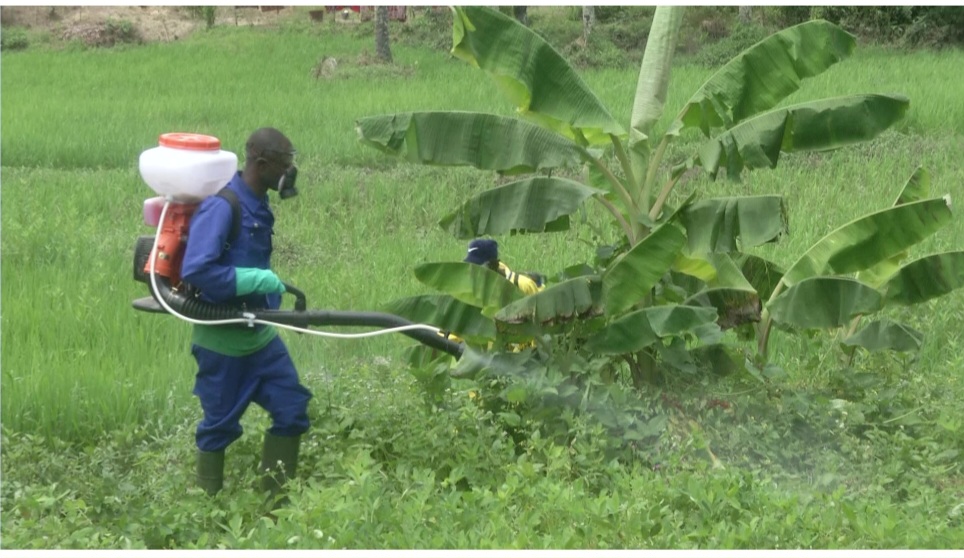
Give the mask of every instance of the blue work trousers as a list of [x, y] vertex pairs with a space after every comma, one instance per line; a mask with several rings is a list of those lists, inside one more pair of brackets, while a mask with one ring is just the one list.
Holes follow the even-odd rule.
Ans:
[[304, 433], [309, 427], [307, 405], [313, 394], [300, 383], [297, 372], [286, 347], [280, 337], [275, 337], [266, 347], [252, 354], [238, 357], [220, 354], [192, 344], [192, 353], [198, 365], [198, 369], [193, 393], [199, 398], [204, 415], [196, 430], [196, 446], [203, 451], [221, 451], [240, 437], [243, 431], [239, 421], [250, 403], [254, 402], [266, 410], [272, 418], [273, 424], [268, 432], [278, 436], [294, 436]]

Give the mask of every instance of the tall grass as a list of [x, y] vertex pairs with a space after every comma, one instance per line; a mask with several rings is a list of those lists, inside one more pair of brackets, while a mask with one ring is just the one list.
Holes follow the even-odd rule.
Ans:
[[[218, 135], [227, 149], [239, 152], [248, 133], [257, 126], [274, 125], [286, 131], [298, 146], [303, 195], [294, 202], [275, 204], [279, 219], [276, 264], [282, 274], [308, 292], [315, 307], [372, 309], [397, 296], [421, 292], [410, 270], [419, 261], [460, 258], [463, 247], [436, 227], [436, 220], [475, 189], [489, 186], [493, 177], [468, 170], [425, 169], [395, 162], [357, 143], [352, 124], [361, 116], [404, 110], [453, 109], [512, 113], [491, 82], [479, 72], [440, 53], [397, 47], [396, 62], [412, 72], [383, 79], [314, 77], [311, 70], [322, 56], [335, 56], [348, 76], [368, 41], [345, 34], [219, 29], [189, 41], [117, 51], [21, 52], [3, 56], [2, 144], [5, 205], [3, 213], [4, 373], [4, 417], [6, 425], [47, 429], [101, 428], [103, 422], [154, 411], [129, 392], [187, 394], [191, 364], [182, 351], [189, 329], [173, 321], [130, 311], [128, 301], [145, 293], [129, 279], [132, 238], [150, 232], [139, 222], [139, 203], [152, 194], [136, 174], [137, 157], [164, 131], [187, 130]], [[765, 252], [786, 264], [829, 230], [891, 200], [918, 163], [934, 173], [934, 189], [964, 200], [964, 164], [954, 151], [964, 134], [964, 105], [955, 101], [961, 90], [933, 77], [950, 74], [961, 53], [898, 53], [864, 52], [806, 84], [790, 101], [863, 91], [898, 91], [913, 100], [904, 133], [893, 133], [869, 146], [809, 157], [787, 157], [775, 171], [750, 173], [741, 184], [698, 179], [680, 189], [680, 197], [697, 188], [715, 194], [782, 192], [790, 205], [792, 237]], [[516, 237], [503, 242], [506, 259], [551, 272], [592, 256], [584, 228], [566, 234]], [[360, 354], [395, 354], [398, 338], [332, 342], [292, 338], [293, 351], [343, 363]], [[587, 71], [584, 78], [622, 121], [628, 120], [635, 83], [633, 71]], [[668, 121], [711, 72], [697, 65], [675, 70], [664, 120]], [[964, 231], [958, 221], [930, 244], [959, 247]], [[680, 153], [697, 138], [683, 139]]]
[[440, 53], [419, 54], [403, 47], [397, 47], [398, 64], [413, 69], [413, 77], [377, 76], [377, 80], [313, 78], [312, 71], [323, 56], [335, 57], [343, 68], [353, 66], [367, 42], [343, 34], [336, 37], [307, 33], [283, 34], [279, 40], [278, 31], [250, 29], [242, 35], [229, 28], [208, 33], [194, 41], [109, 52], [26, 52], [20, 57], [5, 56], [4, 77], [5, 89], [1, 105], [5, 128], [2, 145], [5, 165], [76, 167], [130, 167], [141, 150], [155, 145], [159, 130], [186, 129], [220, 136], [228, 149], [239, 150], [250, 131], [268, 123], [289, 131], [303, 154], [324, 156], [326, 161], [357, 162], [360, 155], [375, 159], [375, 153], [359, 148], [351, 132], [356, 118], [379, 111], [424, 110], [441, 106], [506, 111], [491, 84], [477, 83], [456, 95], [437, 84], [469, 83], [474, 77], [470, 68], [451, 63]]
[[[280, 275], [305, 291], [313, 308], [373, 310], [396, 298], [426, 292], [411, 273], [418, 262], [462, 259], [465, 245], [440, 230], [436, 221], [476, 190], [492, 186], [493, 176], [464, 169], [425, 168], [399, 163], [357, 143], [353, 127], [358, 117], [398, 111], [446, 109], [512, 113], [492, 83], [479, 72], [437, 51], [397, 46], [393, 53], [402, 71], [359, 65], [359, 52], [372, 47], [369, 39], [303, 27], [285, 30], [217, 29], [182, 42], [112, 51], [3, 51], [0, 105], [2, 200], [2, 418], [6, 458], [33, 459], [32, 449], [11, 450], [35, 440], [92, 463], [21, 474], [15, 482], [35, 477], [38, 502], [60, 493], [45, 486], [94, 469], [97, 441], [121, 435], [143, 440], [129, 465], [174, 476], [152, 482], [180, 497], [192, 425], [199, 413], [190, 396], [194, 367], [188, 351], [190, 327], [171, 318], [136, 313], [129, 303], [148, 291], [130, 278], [134, 238], [152, 232], [141, 223], [141, 202], [153, 194], [137, 174], [137, 157], [166, 131], [195, 131], [219, 136], [225, 148], [239, 153], [250, 131], [266, 124], [284, 130], [298, 147], [300, 197], [288, 202], [272, 201], [277, 219], [275, 267]], [[535, 474], [524, 456], [518, 461], [467, 409], [425, 415], [400, 355], [411, 342], [399, 335], [343, 342], [285, 333], [284, 338], [316, 399], [311, 410], [320, 431], [305, 451], [318, 467], [298, 497], [309, 504], [292, 514], [285, 539], [297, 532], [303, 546], [336, 544], [311, 541], [300, 525], [329, 521], [341, 524], [346, 545], [475, 546], [552, 546], [552, 532], [566, 531], [564, 546], [849, 545], [871, 546], [909, 544], [955, 546], [940, 521], [903, 539], [862, 516], [845, 524], [841, 516], [818, 513], [839, 498], [835, 486], [848, 487], [851, 513], [872, 514], [875, 499], [886, 498], [878, 513], [890, 523], [934, 519], [927, 510], [902, 508], [900, 498], [863, 486], [843, 470], [859, 458], [826, 458], [840, 477], [800, 505], [797, 487], [772, 487], [767, 478], [705, 472], [668, 483], [641, 470], [611, 472], [574, 445], [562, 460], [566, 473]], [[964, 81], [953, 79], [964, 54], [868, 51], [809, 81], [787, 102], [860, 92], [899, 92], [912, 99], [905, 124], [868, 146], [782, 160], [776, 171], [751, 173], [740, 183], [695, 178], [679, 187], [679, 198], [697, 189], [705, 195], [783, 193], [789, 205], [791, 236], [760, 253], [786, 265], [834, 227], [891, 203], [918, 164], [933, 173], [932, 192], [964, 201]], [[964, 392], [961, 328], [964, 304], [959, 293], [903, 317], [928, 335], [918, 359], [897, 363], [907, 397], [929, 408], [918, 416], [951, 421]], [[509, 263], [550, 273], [593, 257], [587, 226], [566, 233], [502, 238], [502, 253]], [[789, 374], [778, 389], [835, 389], [834, 343], [826, 339], [777, 338], [772, 356]], [[409, 525], [388, 539], [372, 520], [347, 536], [358, 498], [368, 498], [370, 518], [388, 519], [396, 510], [384, 503], [397, 498], [404, 517], [418, 517], [433, 502], [465, 531], [486, 520], [487, 541], [476, 537], [421, 538], [429, 527]], [[148, 519], [182, 525], [181, 544], [203, 546], [196, 530], [222, 531], [225, 546], [275, 544], [278, 532], [253, 536], [220, 525], [204, 499], [191, 500], [206, 519], [166, 511], [175, 501], [124, 487], [149, 509]], [[628, 122], [636, 79], [634, 71], [585, 71], [586, 80], [622, 122]], [[530, 533], [496, 520], [507, 505], [498, 491], [457, 492], [443, 468], [466, 467], [468, 479], [502, 479], [519, 490], [515, 519], [535, 526]], [[704, 425], [716, 452], [741, 464], [755, 458], [737, 446], [758, 435], [724, 419]], [[696, 65], [675, 69], [664, 124], [712, 72]], [[772, 505], [787, 517], [799, 503], [807, 537], [794, 539], [787, 526], [777, 522], [757, 535], [751, 519]], [[547, 493], [572, 510], [585, 497], [584, 490], [595, 494], [576, 515], [589, 523], [571, 532], [569, 519], [537, 508]], [[964, 226], [959, 219], [920, 248], [920, 253], [964, 247]], [[625, 505], [655, 491], [673, 504], [660, 521], [646, 509]], [[958, 468], [946, 494], [928, 485], [926, 503], [944, 506], [960, 492]], [[354, 441], [398, 468], [390, 472], [354, 453], [338, 453]], [[311, 72], [323, 55], [338, 58], [340, 67], [331, 78], [316, 78]], [[144, 533], [148, 518], [119, 528], [145, 544], [165, 534]], [[322, 488], [324, 467], [355, 483], [351, 489]], [[722, 494], [694, 493], [704, 481], [742, 496], [735, 505]], [[602, 493], [568, 481], [611, 474]], [[912, 462], [911, 456], [863, 456], [900, 470]], [[775, 442], [802, 451], [797, 431], [788, 428]], [[620, 524], [653, 523], [646, 537], [625, 534]], [[688, 135], [673, 149], [678, 158], [697, 140]], [[738, 381], [706, 388], [726, 392], [744, 388]], [[698, 502], [742, 509], [725, 515]], [[262, 529], [259, 519], [242, 514], [247, 528]], [[906, 443], [896, 431], [886, 430], [893, 447]], [[496, 457], [466, 454], [476, 444]], [[615, 537], [608, 542], [590, 534], [597, 528]], [[98, 514], [129, 514], [108, 504]], [[831, 527], [851, 539], [820, 535]], [[420, 468], [436, 469], [436, 485]], [[255, 414], [245, 424], [260, 425], [265, 417]], [[592, 206], [587, 219], [603, 222]], [[253, 454], [252, 440], [237, 443]], [[959, 431], [946, 434], [959, 445]]]

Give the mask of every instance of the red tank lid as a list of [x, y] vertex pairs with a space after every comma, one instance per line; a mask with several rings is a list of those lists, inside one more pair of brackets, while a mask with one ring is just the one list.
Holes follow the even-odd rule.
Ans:
[[159, 145], [165, 147], [180, 149], [206, 151], [220, 149], [220, 140], [215, 137], [207, 135], [192, 133], [169, 133], [161, 134], [159, 138]]

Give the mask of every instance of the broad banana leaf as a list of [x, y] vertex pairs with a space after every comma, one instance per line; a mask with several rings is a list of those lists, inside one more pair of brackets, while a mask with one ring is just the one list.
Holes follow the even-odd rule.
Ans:
[[703, 257], [697, 256], [689, 256], [683, 253], [679, 253], [671, 268], [674, 271], [692, 277], [696, 278], [704, 282], [708, 282], [715, 279], [717, 275], [717, 271], [713, 264]]
[[464, 350], [462, 356], [451, 373], [452, 378], [473, 378], [480, 372], [484, 371], [493, 376], [523, 376], [527, 370], [539, 364], [532, 362], [531, 351], [527, 350], [519, 352], [483, 352], [467, 346]]
[[527, 296], [504, 307], [494, 316], [497, 321], [513, 324], [533, 323], [548, 326], [581, 318], [595, 317], [602, 314], [601, 301], [601, 284], [598, 276], [579, 277], [555, 284], [540, 292]]
[[693, 258], [681, 257], [674, 265], [674, 270], [700, 279], [706, 283], [706, 288], [685, 299], [681, 304], [715, 308], [719, 317], [718, 323], [721, 328], [728, 329], [750, 322], [760, 321], [761, 307], [760, 298], [755, 288], [747, 279], [738, 265], [729, 254], [717, 253]]
[[562, 56], [535, 32], [511, 18], [491, 9], [479, 6], [453, 7], [453, 55], [489, 73], [521, 114], [583, 145], [609, 143], [609, 134], [624, 135], [625, 131]]
[[[664, 204], [663, 210], [657, 220], [660, 223], [669, 222], [679, 218], [683, 210], [684, 210], [697, 198], [697, 191], [692, 191], [680, 205], [674, 208], [671, 204]], [[640, 222], [654, 229], [652, 222], [643, 221], [643, 218], [648, 219], [648, 216], [644, 211], [640, 217]]]
[[722, 253], [712, 253], [705, 256], [708, 261], [712, 264], [717, 271], [716, 276], [707, 282], [709, 287], [731, 288], [751, 292], [756, 294], [754, 287], [748, 281], [739, 267], [731, 255]]
[[768, 300], [779, 283], [784, 273], [782, 269], [778, 264], [754, 255], [744, 254], [737, 259], [737, 265], [739, 265], [742, 274], [762, 300]]
[[569, 215], [577, 211], [585, 200], [592, 196], [603, 192], [568, 179], [538, 177], [515, 182], [485, 191], [471, 198], [460, 208], [440, 221], [440, 225], [458, 238], [472, 238], [484, 235], [496, 235], [518, 232], [555, 232], [569, 229]]
[[709, 138], [713, 129], [729, 128], [752, 116], [776, 106], [785, 98], [799, 89], [802, 80], [818, 75], [851, 54], [857, 45], [854, 36], [834, 25], [822, 20], [813, 20], [778, 32], [749, 48], [730, 61], [711, 77], [686, 104], [668, 131], [669, 135], [678, 135], [684, 128], [697, 127]]
[[522, 296], [518, 288], [501, 274], [486, 267], [464, 262], [439, 262], [419, 265], [415, 269], [415, 276], [419, 281], [428, 286], [447, 294], [464, 303], [481, 308], [482, 316], [491, 317], [501, 308]]
[[623, 354], [635, 352], [644, 349], [661, 337], [678, 336], [688, 333], [696, 335], [705, 333], [706, 326], [719, 330], [715, 323], [717, 317], [715, 309], [702, 307], [673, 305], [652, 307], [630, 313], [614, 321], [593, 335], [587, 342], [587, 348], [594, 352], [606, 354]]
[[[879, 289], [899, 268], [901, 263], [908, 255], [908, 251], [903, 251], [882, 261], [868, 269], [858, 273], [856, 277], [860, 281]], [[924, 168], [918, 167], [910, 178], [905, 184], [893, 205], [897, 206], [926, 199], [930, 190], [930, 175]]]
[[444, 331], [453, 333], [464, 339], [475, 338], [481, 338], [490, 340], [496, 338], [496, 330], [494, 322], [490, 319], [482, 316], [480, 308], [463, 303], [448, 295], [438, 294], [414, 296], [393, 301], [386, 305], [386, 311], [405, 318], [416, 323], [430, 324], [439, 328]]
[[[672, 62], [684, 10], [684, 6], [660, 6], [656, 9], [646, 42], [645, 50], [637, 83], [630, 128], [630, 148], [636, 153], [645, 153], [649, 147], [649, 138], [652, 128], [662, 115], [672, 68]], [[634, 164], [634, 174], [640, 177], [645, 169], [643, 159]]]
[[842, 343], [848, 346], [859, 346], [873, 352], [888, 350], [899, 352], [911, 352], [919, 350], [923, 341], [924, 334], [906, 325], [884, 319], [871, 322], [855, 334], [845, 339]]
[[783, 276], [783, 282], [787, 287], [808, 278], [829, 273], [843, 274], [861, 271], [904, 251], [928, 237], [950, 221], [952, 215], [947, 201], [943, 197], [900, 205], [862, 217], [835, 230], [813, 245]]
[[580, 263], [565, 268], [559, 273], [558, 278], [561, 281], [578, 277], [582, 277], [592, 275], [596, 273], [593, 267], [585, 263]]
[[858, 95], [809, 102], [771, 111], [745, 121], [704, 143], [697, 156], [704, 169], [715, 179], [720, 168], [726, 168], [728, 178], [738, 180], [743, 169], [775, 168], [781, 153], [829, 150], [873, 139], [903, 117], [910, 102], [902, 96], [868, 95]]
[[905, 184], [897, 199], [894, 203], [895, 206], [920, 201], [927, 198], [930, 192], [931, 177], [929, 172], [922, 167], [918, 167]]
[[669, 305], [648, 308], [643, 310], [653, 330], [659, 337], [678, 336], [688, 332], [694, 332], [706, 325], [715, 325], [717, 315], [714, 309], [710, 308], [681, 305]]
[[509, 175], [534, 172], [562, 167], [578, 167], [588, 155], [583, 148], [554, 132], [522, 120], [490, 114], [467, 112], [419, 112], [382, 115], [363, 118], [356, 122], [356, 130], [362, 143], [414, 163], [444, 166], [471, 166], [481, 170], [490, 170]]
[[899, 269], [902, 261], [907, 257], [908, 251], [903, 251], [893, 256], [885, 259], [865, 270], [858, 272], [855, 277], [858, 280], [875, 288], [880, 289], [888, 279], [894, 275]]
[[850, 323], [851, 318], [876, 312], [881, 309], [883, 300], [881, 294], [875, 289], [852, 278], [840, 277], [813, 277], [800, 281], [770, 302], [767, 307], [774, 322], [801, 329], [822, 329], [839, 327]]
[[[658, 343], [653, 346], [653, 351], [656, 355], [658, 359], [660, 369], [665, 372], [674, 372], [692, 376], [698, 372], [698, 369], [694, 354], [687, 350], [687, 343], [683, 339], [674, 337], [664, 342]], [[718, 326], [715, 330], [719, 331]]]
[[728, 330], [749, 323], [755, 323], [761, 321], [762, 303], [757, 293], [735, 288], [723, 287], [712, 287], [699, 292], [683, 301], [682, 304], [716, 309], [718, 316], [717, 323], [721, 329]]
[[722, 252], [726, 253], [744, 250], [777, 240], [788, 231], [787, 209], [781, 195], [763, 196], [718, 198], [701, 200], [688, 205], [680, 213], [680, 220], [686, 230], [689, 253], [696, 254]]
[[708, 368], [716, 375], [722, 376], [745, 370], [745, 357], [738, 352], [727, 346], [722, 344], [715, 344], [696, 348], [692, 353], [698, 362]]
[[946, 294], [964, 286], [964, 250], [930, 255], [909, 263], [898, 270], [886, 283], [883, 288], [886, 303], [906, 306], [921, 303]]
[[606, 312], [610, 315], [614, 315], [630, 307], [644, 299], [655, 284], [674, 264], [686, 240], [685, 236], [673, 223], [666, 223], [655, 230], [629, 251], [619, 257], [611, 266], [603, 276], [603, 289]]

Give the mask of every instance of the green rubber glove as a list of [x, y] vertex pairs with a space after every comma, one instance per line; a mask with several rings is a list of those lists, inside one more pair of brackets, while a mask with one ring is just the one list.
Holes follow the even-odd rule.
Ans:
[[284, 293], [285, 289], [284, 285], [274, 272], [269, 269], [251, 268], [235, 268], [236, 276], [236, 296], [241, 296], [253, 293], [258, 294]]

